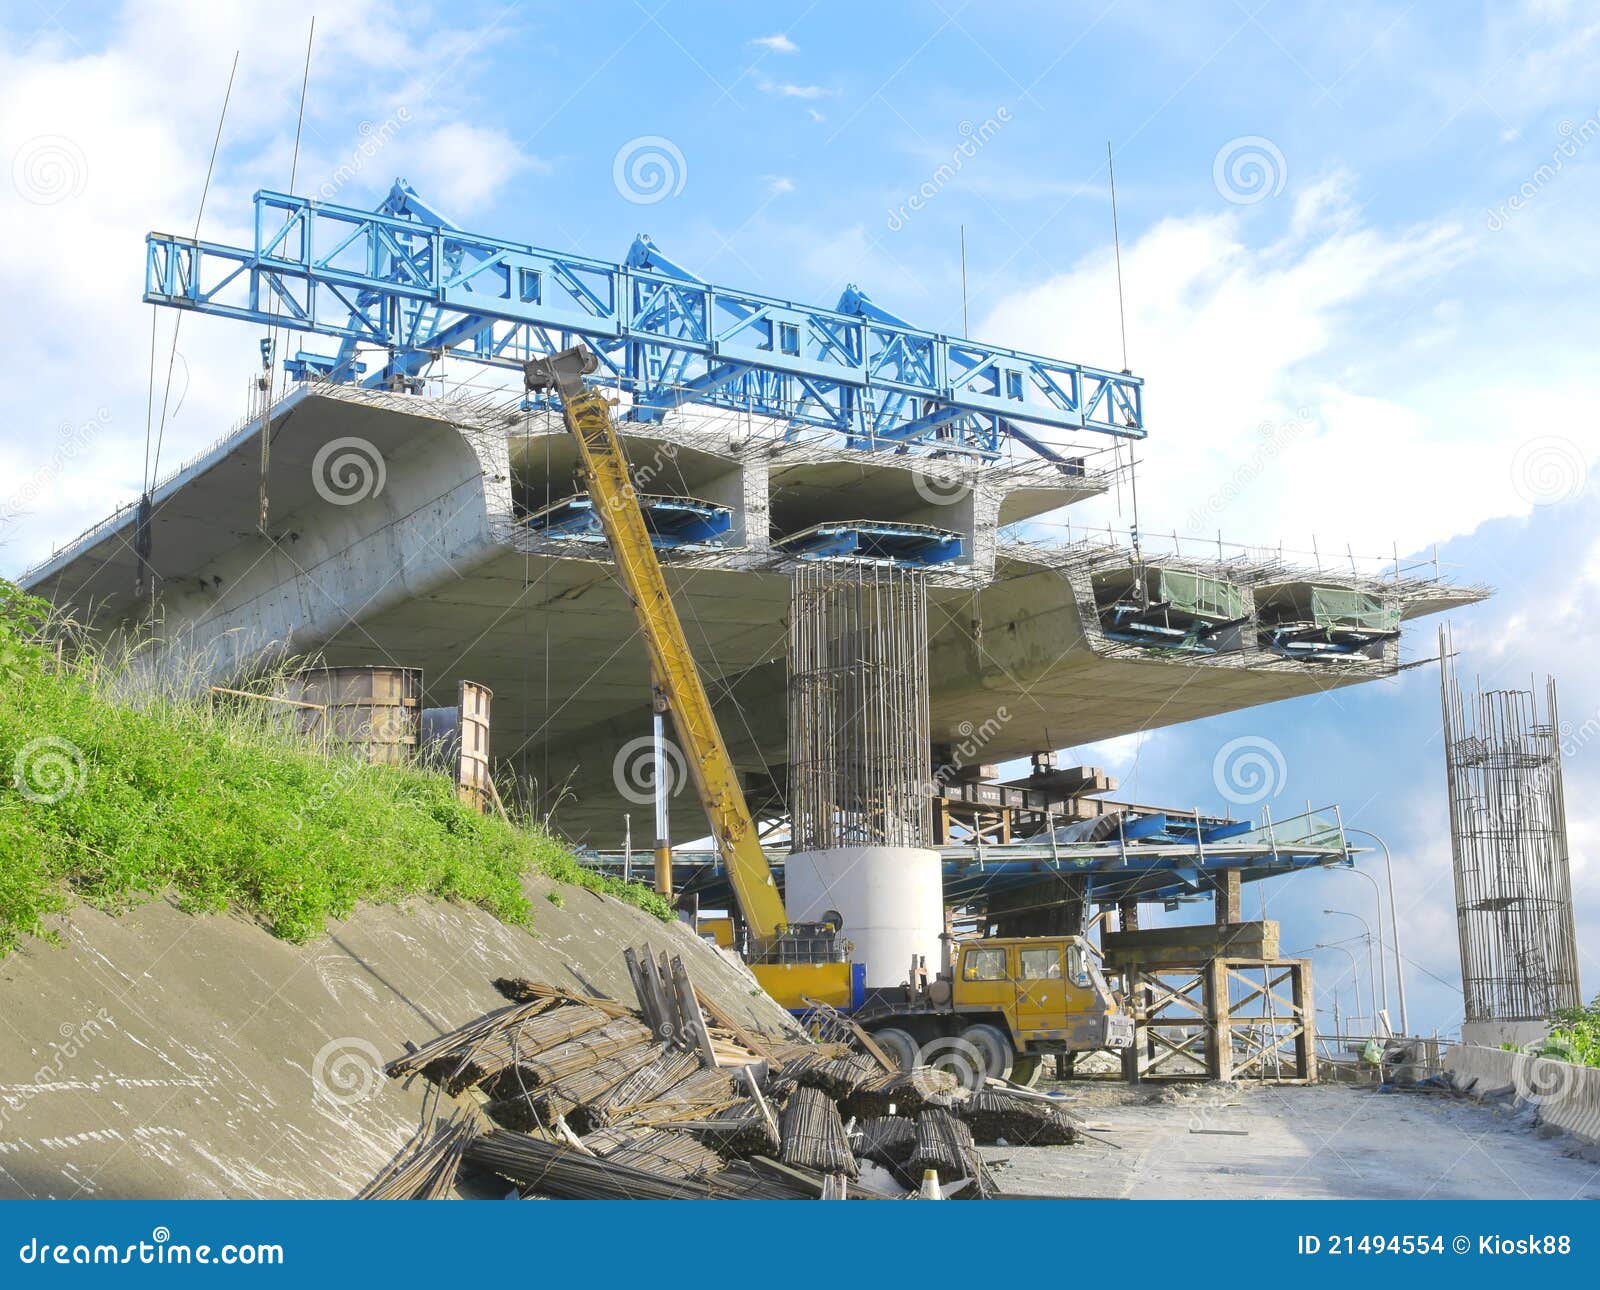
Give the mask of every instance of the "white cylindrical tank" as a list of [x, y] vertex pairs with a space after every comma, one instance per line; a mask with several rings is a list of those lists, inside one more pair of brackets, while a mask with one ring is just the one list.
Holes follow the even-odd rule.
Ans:
[[925, 957], [930, 973], [938, 971], [943, 917], [941, 861], [938, 852], [921, 848], [870, 846], [802, 852], [790, 855], [784, 865], [787, 910], [792, 922], [818, 922], [831, 910], [843, 917], [843, 936], [853, 944], [853, 959], [866, 965], [866, 985], [869, 989], [897, 985], [907, 981], [915, 955]]

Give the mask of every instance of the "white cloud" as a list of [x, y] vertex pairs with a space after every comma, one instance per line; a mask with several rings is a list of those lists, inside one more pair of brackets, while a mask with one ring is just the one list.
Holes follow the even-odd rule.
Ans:
[[785, 33], [777, 33], [751, 39], [748, 44], [759, 47], [770, 53], [791, 54], [798, 52], [798, 47]]
[[[22, 39], [0, 27], [0, 297], [30, 304], [0, 316], [0, 343], [13, 370], [29, 373], [27, 391], [13, 391], [0, 465], [8, 479], [32, 480], [58, 456], [60, 426], [80, 427], [106, 407], [109, 420], [53, 487], [36, 488], [1, 538], [6, 569], [15, 573], [136, 494], [143, 476], [151, 310], [142, 304], [145, 231], [192, 233], [234, 50], [241, 51], [200, 234], [219, 243], [250, 244], [253, 190], [289, 185], [310, 0], [295, 0], [270, 9], [162, 0], [130, 7], [107, 20], [102, 47], [89, 50], [61, 35]], [[356, 0], [331, 9], [319, 6], [296, 188], [314, 194], [402, 109], [409, 119], [336, 195], [356, 205], [382, 194], [414, 156], [413, 179], [450, 188], [432, 193], [443, 207], [468, 209], [520, 168], [536, 164], [493, 132], [455, 123], [459, 94], [434, 96], [440, 68], [470, 50], [479, 35], [467, 28], [414, 40], [386, 0]], [[163, 474], [210, 442], [243, 413], [256, 338], [234, 322], [186, 316], [178, 338], [173, 400], [160, 461]], [[176, 312], [157, 310], [156, 422]]]
[[[1507, 345], [1486, 365], [1481, 342], [1489, 324], [1473, 317], [1474, 345], [1456, 344], [1462, 307], [1446, 295], [1468, 266], [1478, 269], [1505, 250], [1447, 216], [1392, 233], [1365, 226], [1352, 202], [1348, 176], [1333, 176], [1301, 188], [1281, 238], [1251, 246], [1246, 215], [1232, 211], [1164, 220], [1123, 251], [1129, 362], [1144, 380], [1149, 446], [1138, 449], [1141, 526], [1150, 532], [1185, 532], [1307, 552], [1315, 535], [1322, 550], [1386, 556], [1396, 542], [1403, 554], [1472, 530], [1488, 518], [1527, 514], [1532, 504], [1512, 469], [1520, 441], [1558, 429], [1587, 461], [1600, 454], [1600, 399], [1569, 339], [1500, 333]], [[1104, 247], [1067, 271], [1004, 299], [974, 331], [985, 338], [1112, 369], [1120, 368], [1115, 265]], [[1074, 520], [1127, 525], [1113, 502], [1074, 509]], [[1550, 340], [1574, 358], [1568, 368], [1551, 357]]]
[[520, 173], [530, 170], [547, 171], [547, 164], [522, 152], [513, 140], [502, 130], [456, 122], [437, 128], [408, 148], [402, 140], [400, 154], [410, 168], [409, 179], [448, 213], [468, 212], [491, 203], [506, 183]]
[[780, 97], [804, 100], [813, 100], [833, 96], [836, 91], [814, 84], [799, 84], [764, 80], [758, 85], [762, 92]]

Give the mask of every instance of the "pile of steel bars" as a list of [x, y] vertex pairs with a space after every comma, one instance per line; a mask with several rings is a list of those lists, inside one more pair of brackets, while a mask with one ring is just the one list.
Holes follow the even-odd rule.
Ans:
[[823, 1174], [843, 1173], [855, 1178], [858, 1167], [836, 1105], [819, 1089], [801, 1086], [791, 1095], [782, 1113], [780, 1159], [783, 1163], [811, 1169]]

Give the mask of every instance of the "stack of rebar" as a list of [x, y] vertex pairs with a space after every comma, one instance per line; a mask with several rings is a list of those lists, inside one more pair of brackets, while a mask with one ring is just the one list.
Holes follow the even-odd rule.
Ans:
[[967, 1180], [955, 1194], [987, 1198], [997, 1191], [993, 1177], [976, 1148], [971, 1130], [948, 1111], [931, 1107], [918, 1115], [916, 1123], [916, 1142], [908, 1163], [912, 1171], [919, 1174], [926, 1169], [934, 1169], [945, 1186], [953, 1185], [952, 1180]]
[[781, 1144], [779, 1134], [774, 1131], [774, 1121], [751, 1103], [738, 1103], [716, 1112], [706, 1120], [695, 1123], [691, 1130], [726, 1156], [744, 1157], [778, 1154]]
[[[458, 1169], [476, 1169], [517, 1183], [525, 1196], [667, 1198], [667, 1197], [902, 1198], [918, 1179], [922, 1160], [962, 1195], [988, 1195], [994, 1190], [968, 1130], [945, 1110], [966, 1096], [952, 1075], [923, 1069], [905, 1073], [883, 1071], [886, 1060], [847, 1026], [843, 1042], [820, 1044], [748, 1030], [711, 1005], [694, 989], [681, 958], [630, 950], [626, 958], [640, 1007], [623, 1005], [512, 977], [496, 983], [506, 996], [518, 1001], [389, 1063], [389, 1073], [397, 1078], [420, 1074], [482, 1107], [407, 1144], [395, 1161], [361, 1195], [379, 1197], [445, 1196], [455, 1190]], [[979, 1104], [979, 1125], [1017, 1140], [1028, 1138], [1009, 1126], [1048, 1120], [1053, 1111], [991, 1098]], [[883, 1197], [860, 1179], [858, 1156], [889, 1169], [898, 1183]], [[840, 1106], [870, 1108], [853, 1150]]]
[[1042, 1097], [1015, 1093], [1002, 1089], [982, 1089], [958, 1106], [956, 1113], [969, 1127], [975, 1140], [980, 1143], [993, 1144], [1002, 1140], [1008, 1144], [1033, 1146], [1070, 1145], [1079, 1142], [1082, 1136], [1075, 1120], [1065, 1109]]
[[591, 1117], [597, 1124], [607, 1124], [653, 1102], [669, 1088], [679, 1083], [700, 1068], [698, 1057], [679, 1049], [660, 1046], [658, 1055], [615, 1087], [590, 1109]]
[[604, 1129], [583, 1137], [582, 1145], [610, 1163], [652, 1171], [665, 1177], [704, 1178], [720, 1172], [727, 1163], [720, 1153], [688, 1134], [663, 1130], [640, 1131]]
[[728, 1071], [717, 1068], [701, 1068], [693, 1071], [683, 1079], [660, 1092], [654, 1099], [615, 1117], [614, 1122], [619, 1125], [638, 1126], [669, 1123], [673, 1121], [702, 1119], [740, 1100], [733, 1077]]
[[474, 1140], [467, 1150], [467, 1160], [511, 1180], [533, 1193], [567, 1199], [655, 1199], [710, 1198], [718, 1194], [703, 1180], [664, 1176], [650, 1170], [606, 1160], [526, 1134], [505, 1130], [494, 1130]]
[[819, 1088], [801, 1087], [791, 1095], [782, 1115], [780, 1160], [784, 1163], [814, 1170], [822, 1174], [843, 1173], [855, 1178], [858, 1170], [837, 1106]]
[[910, 1071], [871, 1075], [841, 1102], [845, 1114], [864, 1119], [876, 1116], [895, 1114], [913, 1116], [928, 1107], [951, 1108], [966, 1095], [957, 1076], [949, 1071], [928, 1067], [917, 1067]]
[[904, 1171], [917, 1142], [916, 1122], [911, 1118], [899, 1116], [880, 1116], [862, 1121], [855, 1137], [854, 1148], [856, 1155], [897, 1173]]
[[357, 1195], [356, 1199], [380, 1200], [443, 1199], [452, 1192], [462, 1159], [472, 1140], [487, 1127], [476, 1115], [459, 1115], [447, 1122], [433, 1122], [417, 1132], [394, 1161]]

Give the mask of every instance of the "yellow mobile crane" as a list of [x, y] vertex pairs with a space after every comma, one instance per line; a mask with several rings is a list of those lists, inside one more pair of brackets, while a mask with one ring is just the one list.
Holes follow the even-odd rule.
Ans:
[[[582, 379], [599, 365], [592, 351], [579, 344], [547, 359], [532, 359], [524, 366], [525, 385], [529, 391], [555, 390], [559, 395], [566, 424], [577, 444], [583, 481], [607, 539], [623, 588], [631, 601], [649, 654], [657, 704], [671, 713], [686, 762], [737, 899], [750, 941], [745, 957], [763, 988], [787, 1008], [801, 1009], [807, 997], [845, 1008], [853, 1005], [858, 973], [835, 949], [832, 933], [820, 928], [791, 928], [733, 763], [725, 745], [658, 560], [607, 402]], [[657, 853], [658, 888], [670, 886], [670, 856]]]
[[[645, 639], [655, 680], [656, 709], [670, 711], [689, 768], [748, 931], [746, 958], [761, 987], [787, 1009], [804, 1012], [814, 1001], [856, 1013], [905, 1067], [954, 1038], [967, 1042], [989, 1076], [1036, 1079], [1043, 1055], [1125, 1047], [1134, 1041], [1133, 1023], [1119, 1007], [1080, 936], [983, 940], [962, 945], [953, 972], [928, 985], [879, 991], [864, 1008], [864, 969], [841, 952], [836, 928], [825, 925], [791, 925], [664, 578], [606, 401], [582, 380], [599, 365], [588, 348], [578, 346], [525, 365], [525, 384], [530, 391], [557, 390], [567, 426], [577, 443], [583, 479]], [[670, 854], [657, 854], [658, 876], [670, 885]]]

